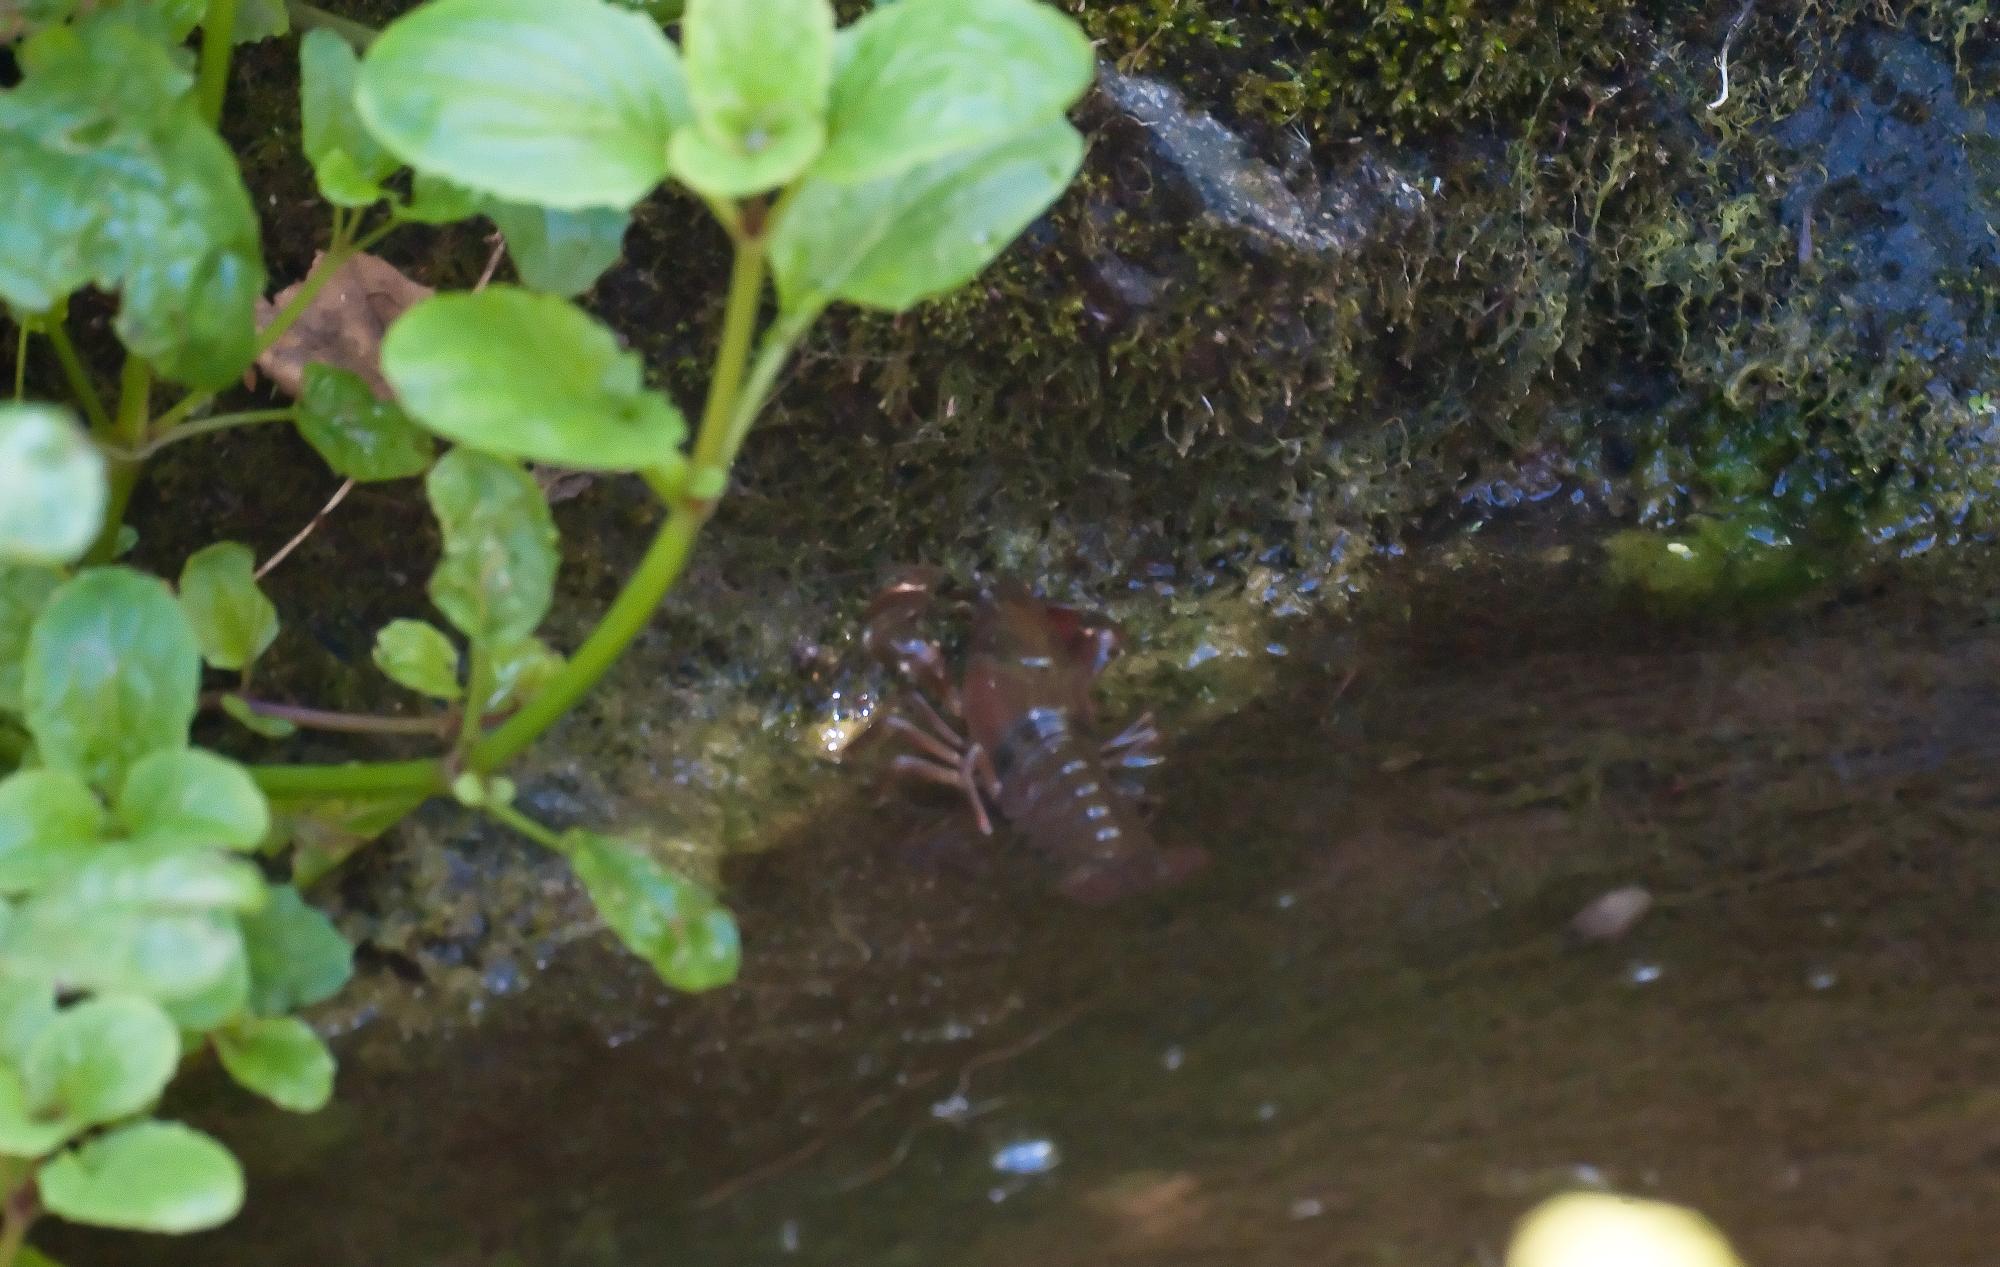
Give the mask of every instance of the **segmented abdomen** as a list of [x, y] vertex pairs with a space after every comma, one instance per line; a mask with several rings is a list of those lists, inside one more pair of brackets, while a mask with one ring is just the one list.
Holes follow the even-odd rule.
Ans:
[[1032, 709], [1014, 726], [993, 756], [1001, 787], [1000, 810], [1029, 843], [1051, 856], [1064, 871], [1063, 888], [1079, 898], [1109, 900], [1131, 890], [1146, 888], [1161, 880], [1162, 851], [1125, 798], [1110, 783], [1093, 740], [1078, 733], [1064, 713], [1053, 709]]

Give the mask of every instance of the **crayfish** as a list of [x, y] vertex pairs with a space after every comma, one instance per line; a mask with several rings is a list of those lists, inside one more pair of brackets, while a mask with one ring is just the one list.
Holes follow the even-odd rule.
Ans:
[[963, 677], [954, 681], [941, 646], [923, 628], [942, 576], [933, 569], [908, 569], [898, 574], [871, 602], [864, 620], [863, 649], [914, 688], [871, 720], [867, 733], [892, 732], [909, 748], [889, 762], [892, 774], [962, 791], [979, 832], [990, 837], [997, 817], [1057, 864], [1060, 892], [1093, 906], [1184, 879], [1207, 862], [1206, 851], [1194, 846], [1163, 847], [1139, 818], [1133, 774], [1158, 762], [1159, 732], [1147, 714], [1107, 740], [1099, 740], [1092, 685], [1119, 648], [1118, 627], [1096, 613], [1043, 601], [1018, 582], [1006, 581], [984, 588], [973, 603]]

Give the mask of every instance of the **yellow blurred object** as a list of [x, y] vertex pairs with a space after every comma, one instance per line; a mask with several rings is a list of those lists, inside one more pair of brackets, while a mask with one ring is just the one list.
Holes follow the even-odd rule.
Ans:
[[1603, 1193], [1573, 1193], [1549, 1199], [1519, 1222], [1506, 1261], [1506, 1267], [1743, 1267], [1743, 1263], [1716, 1227], [1696, 1212], [1666, 1203]]

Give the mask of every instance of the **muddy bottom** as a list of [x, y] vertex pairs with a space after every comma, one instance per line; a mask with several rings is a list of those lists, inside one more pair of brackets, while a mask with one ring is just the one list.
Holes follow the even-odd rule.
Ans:
[[[698, 1001], [666, 997], [613, 956], [582, 948], [451, 1046], [415, 1053], [366, 1030], [347, 1043], [337, 1105], [303, 1120], [204, 1090], [184, 1109], [242, 1149], [253, 1179], [249, 1209], [227, 1230], [178, 1242], [52, 1237], [71, 1262], [344, 1267], [642, 1267], [653, 1264], [1496, 1264], [1512, 1220], [1550, 1190], [1603, 1183], [1694, 1204], [1717, 1220], [1760, 1267], [1991, 1263], [2000, 1185], [2000, 855], [2000, 641], [1971, 582], [1930, 572], [1750, 622], [1691, 624], [1642, 618], [1599, 596], [1594, 549], [1524, 529], [1409, 572], [1349, 629], [1288, 639], [1289, 689], [1171, 747], [1161, 834], [1209, 845], [1216, 867], [1172, 897], [1093, 915], [1042, 897], [1027, 857], [995, 843], [987, 867], [918, 845], [955, 821], [953, 807], [856, 806], [738, 870], [747, 953], [741, 985]], [[1636, 884], [1654, 905], [1617, 941], [1579, 942], [1568, 921], [1598, 894]]]

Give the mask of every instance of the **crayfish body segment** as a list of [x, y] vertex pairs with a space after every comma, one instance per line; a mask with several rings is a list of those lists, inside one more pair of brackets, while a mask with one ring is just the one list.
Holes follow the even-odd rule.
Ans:
[[1117, 630], [1101, 616], [1039, 600], [1018, 584], [1006, 583], [983, 592], [973, 606], [970, 644], [962, 677], [954, 682], [941, 649], [921, 631], [941, 575], [929, 569], [902, 573], [880, 592], [869, 608], [863, 647], [916, 688], [903, 707], [887, 709], [878, 723], [905, 741], [907, 749], [890, 762], [894, 774], [961, 790], [982, 833], [992, 835], [996, 815], [1057, 864], [1060, 891], [1092, 905], [1181, 880], [1205, 864], [1206, 852], [1194, 847], [1162, 848], [1132, 805], [1129, 774], [1159, 760], [1152, 750], [1160, 735], [1145, 717], [1108, 741], [1097, 741], [1091, 687], [1117, 650]]

